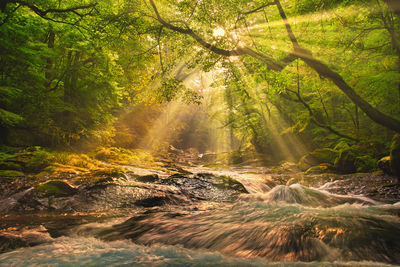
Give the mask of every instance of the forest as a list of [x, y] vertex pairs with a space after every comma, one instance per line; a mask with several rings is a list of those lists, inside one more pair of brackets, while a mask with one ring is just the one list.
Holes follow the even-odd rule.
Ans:
[[395, 0], [26, 0], [2, 0], [0, 6], [0, 266], [56, 266], [60, 264], [84, 266], [123, 265], [154, 266], [307, 266], [311, 262], [319, 266], [389, 266], [400, 263], [400, 217], [400, 2]]

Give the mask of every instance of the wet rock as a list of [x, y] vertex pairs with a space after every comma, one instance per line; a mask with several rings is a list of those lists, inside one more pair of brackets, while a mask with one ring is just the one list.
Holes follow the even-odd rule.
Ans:
[[224, 189], [229, 190], [233, 190], [242, 193], [248, 193], [244, 186], [241, 183], [234, 179], [228, 176], [222, 175], [224, 176], [216, 176], [215, 179], [216, 182], [213, 183], [214, 186]]
[[158, 179], [159, 181], [159, 176], [156, 174], [151, 174], [153, 175], [149, 175], [139, 176], [135, 177], [136, 180], [142, 182], [149, 183], [153, 183], [157, 181]]
[[389, 176], [392, 172], [391, 171], [390, 160], [390, 156], [386, 156], [386, 157], [381, 158], [378, 162], [377, 164], [380, 170], [381, 169], [385, 174], [389, 174]]
[[155, 196], [155, 197], [148, 198], [139, 200], [135, 202], [136, 205], [146, 207], [163, 206], [161, 205], [165, 204], [165, 198], [159, 196]]
[[400, 175], [400, 134], [396, 134], [393, 139], [391, 146], [390, 156], [390, 160], [391, 170], [392, 174], [399, 177]]
[[0, 253], [10, 251], [22, 247], [26, 247], [35, 246], [40, 244], [52, 242], [53, 240], [44, 227], [40, 226], [32, 229], [8, 229], [0, 231]]
[[60, 180], [52, 180], [39, 184], [36, 188], [36, 190], [42, 193], [47, 196], [67, 196], [74, 195], [77, 191], [77, 189], [70, 185], [68, 182]]
[[156, 207], [171, 204], [175, 205], [188, 204], [188, 200], [184, 197], [167, 193], [163, 192], [165, 193], [160, 192], [153, 196], [146, 198], [140, 199], [135, 202], [135, 205], [149, 208], [150, 207]]
[[193, 199], [201, 200], [220, 201], [231, 201], [236, 198], [237, 195], [241, 193], [247, 193], [247, 191], [241, 183], [227, 176], [217, 176], [212, 174], [204, 173], [200, 173], [193, 176], [187, 176], [180, 174], [176, 174], [171, 176], [163, 179], [159, 182], [162, 184], [172, 185], [179, 188], [184, 194]]

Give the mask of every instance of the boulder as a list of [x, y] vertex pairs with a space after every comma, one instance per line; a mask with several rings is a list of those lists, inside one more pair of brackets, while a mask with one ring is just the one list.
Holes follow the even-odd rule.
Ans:
[[154, 183], [155, 182], [158, 180], [159, 180], [159, 176], [156, 174], [150, 174], [152, 175], [137, 176], [135, 179], [140, 182], [150, 183]]
[[393, 139], [391, 146], [390, 157], [390, 162], [391, 170], [392, 174], [396, 176], [400, 176], [400, 134], [396, 134]]
[[355, 163], [357, 158], [355, 152], [351, 149], [341, 150], [340, 152], [334, 163], [334, 166], [335, 170], [339, 173], [352, 173], [356, 172], [356, 165]]
[[24, 229], [14, 229], [12, 228], [0, 231], [0, 253], [14, 250], [21, 247], [29, 247], [51, 242], [54, 240], [43, 226], [38, 227], [29, 229], [28, 228]]
[[77, 191], [78, 190], [67, 182], [62, 180], [52, 180], [39, 184], [36, 188], [36, 190], [48, 196], [57, 196], [55, 197], [63, 196], [67, 196], [74, 195]]
[[228, 176], [222, 175], [220, 176], [215, 176], [215, 180], [213, 183], [213, 185], [219, 188], [224, 189], [232, 190], [237, 191], [241, 193], [248, 193], [244, 186], [238, 181]]
[[314, 166], [324, 163], [334, 164], [336, 158], [338, 157], [339, 153], [338, 151], [328, 148], [320, 148], [322, 149], [317, 149], [307, 154], [301, 158], [298, 164], [301, 170], [305, 171]]
[[390, 164], [391, 160], [390, 156], [387, 156], [380, 159], [377, 164], [379, 169], [380, 169], [385, 173], [390, 175], [392, 174], [391, 169], [391, 168]]

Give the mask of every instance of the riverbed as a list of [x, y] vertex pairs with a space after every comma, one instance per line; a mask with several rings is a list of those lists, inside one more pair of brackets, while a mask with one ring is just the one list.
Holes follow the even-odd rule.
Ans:
[[[29, 188], [2, 200], [3, 208], [7, 202], [8, 209], [1, 217], [0, 246], [3, 252], [0, 256], [0, 266], [232, 266], [387, 266], [400, 263], [400, 204], [392, 199], [379, 198], [357, 193], [357, 184], [343, 181], [361, 179], [362, 175], [341, 177], [311, 177], [315, 184], [306, 186], [293, 182], [289, 177], [301, 174], [278, 175], [270, 172], [271, 168], [255, 167], [237, 167], [218, 169], [194, 166], [186, 168], [187, 173], [169, 175], [155, 170], [145, 170], [139, 175], [128, 174], [123, 178], [96, 186], [79, 188], [73, 196], [42, 198]], [[370, 174], [365, 174], [363, 179], [372, 179]], [[36, 205], [27, 206], [27, 199]], [[339, 185], [346, 188], [338, 191]]]

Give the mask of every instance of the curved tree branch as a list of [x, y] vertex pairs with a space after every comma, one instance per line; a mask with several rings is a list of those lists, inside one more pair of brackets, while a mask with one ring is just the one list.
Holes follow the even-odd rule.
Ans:
[[311, 52], [300, 46], [293, 32], [282, 7], [279, 0], [274, 0], [274, 3], [277, 7], [280, 15], [285, 25], [289, 38], [292, 43], [294, 51], [285, 58], [279, 61], [261, 53], [255, 51], [248, 47], [242, 48], [237, 48], [233, 50], [222, 49], [207, 42], [197, 34], [184, 22], [185, 28], [178, 27], [166, 21], [161, 17], [153, 0], [149, 0], [152, 7], [156, 15], [156, 20], [170, 30], [191, 36], [194, 39], [203, 47], [217, 54], [224, 56], [237, 56], [248, 55], [260, 61], [270, 69], [276, 71], [281, 71], [290, 63], [297, 58], [302, 59], [307, 65], [313, 69], [322, 77], [324, 77], [331, 81], [346, 95], [350, 98], [350, 100], [360, 107], [371, 120], [383, 126], [396, 132], [400, 133], [400, 120], [397, 119], [383, 113], [370, 104], [359, 95], [356, 92], [351, 86], [346, 83], [341, 75], [313, 56]]
[[19, 0], [5, 0], [6, 4], [9, 3], [16, 3], [21, 5], [22, 6], [26, 6], [38, 15], [43, 18], [45, 18], [47, 14], [52, 13], [73, 13], [81, 17], [90, 14], [88, 13], [82, 14], [77, 11], [81, 10], [84, 10], [92, 8], [93, 8], [99, 3], [93, 3], [85, 5], [78, 6], [67, 8], [62, 9], [52, 8], [44, 10], [40, 9], [39, 7], [29, 3]]
[[294, 55], [290, 55], [290, 56], [281, 61], [276, 60], [264, 54], [255, 51], [248, 47], [240, 48], [241, 47], [231, 50], [223, 49], [211, 44], [206, 41], [192, 30], [184, 21], [178, 21], [183, 24], [184, 24], [185, 28], [180, 27], [176, 26], [171, 23], [166, 21], [161, 17], [155, 4], [153, 0], [149, 0], [150, 3], [156, 15], [156, 20], [161, 23], [164, 27], [177, 32], [191, 36], [195, 40], [203, 47], [217, 54], [228, 57], [231, 56], [240, 56], [247, 55], [257, 59], [264, 63], [269, 69], [277, 71], [281, 71], [290, 63], [295, 59]]

